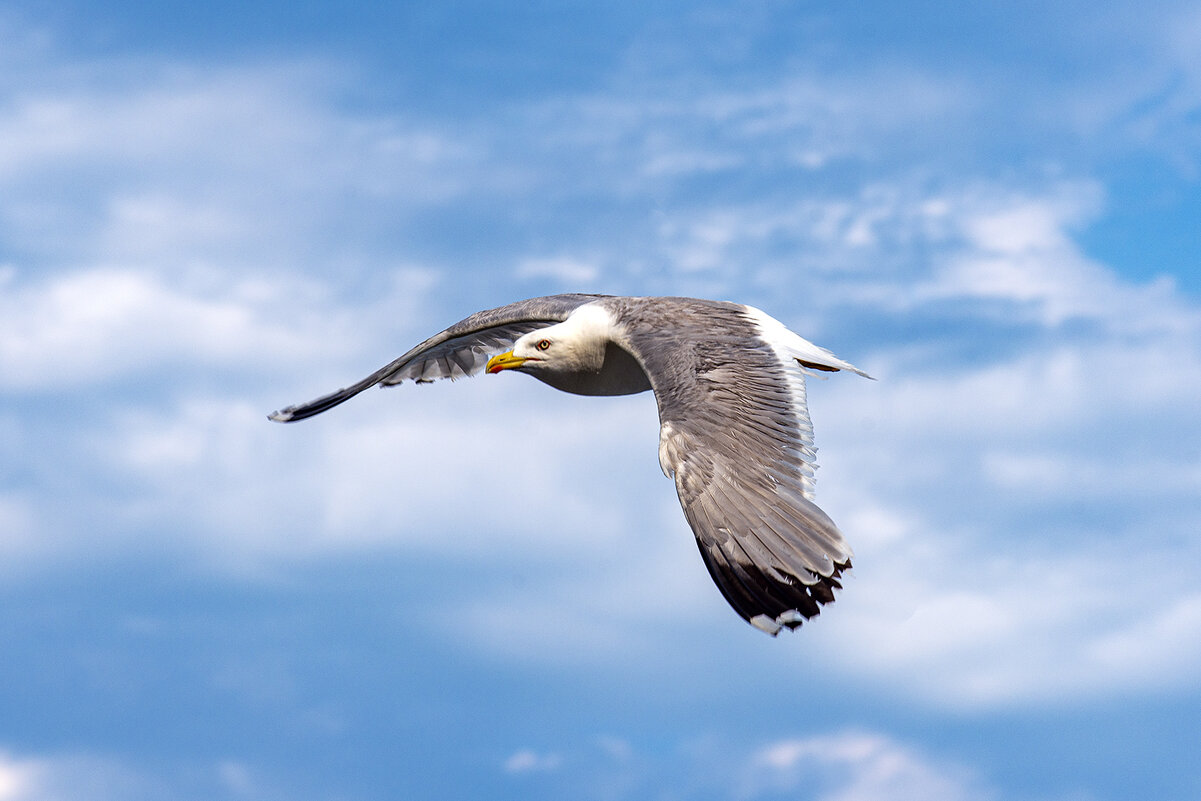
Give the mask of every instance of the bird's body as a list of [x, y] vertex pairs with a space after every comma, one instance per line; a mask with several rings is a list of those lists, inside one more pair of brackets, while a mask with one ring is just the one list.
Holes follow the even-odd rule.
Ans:
[[771, 634], [818, 614], [820, 604], [830, 603], [853, 553], [835, 525], [813, 502], [814, 449], [805, 393], [805, 370], [863, 372], [804, 339], [758, 309], [732, 303], [684, 298], [645, 298], [592, 295], [558, 295], [524, 301], [470, 315], [349, 388], [270, 415], [273, 420], [290, 423], [323, 412], [371, 386], [458, 377], [510, 369], [525, 372], [562, 391], [585, 395], [621, 395], [654, 390], [661, 422], [659, 456], [664, 473], [675, 480], [679, 499], [710, 573], [727, 600], [744, 619]]

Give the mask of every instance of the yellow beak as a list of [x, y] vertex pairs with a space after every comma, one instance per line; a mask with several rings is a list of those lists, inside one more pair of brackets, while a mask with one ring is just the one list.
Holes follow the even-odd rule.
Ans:
[[527, 359], [515, 356], [512, 351], [493, 356], [487, 363], [486, 368], [486, 372], [490, 374], [494, 374], [506, 369], [512, 369], [517, 368], [523, 365]]

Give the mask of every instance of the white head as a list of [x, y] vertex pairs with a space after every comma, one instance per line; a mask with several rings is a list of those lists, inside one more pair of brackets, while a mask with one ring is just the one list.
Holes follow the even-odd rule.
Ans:
[[487, 373], [496, 373], [506, 369], [513, 369], [537, 375], [550, 373], [571, 374], [599, 372], [604, 364], [606, 348], [611, 328], [611, 317], [603, 308], [589, 304], [576, 309], [565, 321], [526, 334], [516, 340], [511, 351], [492, 357], [487, 364]]

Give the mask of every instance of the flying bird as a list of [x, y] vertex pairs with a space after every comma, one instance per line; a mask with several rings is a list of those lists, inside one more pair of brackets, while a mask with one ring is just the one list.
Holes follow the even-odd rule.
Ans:
[[583, 395], [624, 395], [653, 390], [660, 418], [659, 462], [665, 475], [674, 479], [679, 500], [711, 577], [734, 610], [752, 625], [774, 636], [782, 627], [795, 628], [833, 601], [843, 572], [851, 567], [852, 549], [830, 518], [814, 502], [815, 447], [807, 408], [805, 376], [811, 371], [866, 373], [794, 333], [759, 309], [727, 302], [673, 297], [621, 297], [586, 294], [569, 294], [535, 298], [476, 313], [433, 336], [359, 382], [312, 401], [275, 412], [269, 419], [290, 423], [322, 413], [370, 387], [517, 370], [562, 391]]

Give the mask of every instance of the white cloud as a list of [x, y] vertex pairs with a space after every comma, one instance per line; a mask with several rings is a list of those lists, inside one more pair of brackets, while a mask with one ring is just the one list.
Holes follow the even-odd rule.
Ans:
[[[329, 104], [336, 87], [348, 79], [346, 71], [331, 63], [304, 63], [193, 69], [177, 64], [148, 62], [129, 72], [114, 65], [92, 64], [91, 80], [83, 81], [69, 67], [59, 68], [55, 80], [30, 81], [0, 117], [0, 127], [8, 144], [0, 161], [0, 181], [14, 181], [54, 167], [50, 175], [61, 175], [63, 168], [82, 169], [108, 162], [102, 174], [111, 181], [120, 168], [133, 168], [132, 178], [150, 178], [165, 167], [179, 167], [181, 183], [190, 189], [212, 188], [241, 169], [250, 171], [239, 181], [241, 190], [253, 190], [253, 179], [267, 170], [285, 180], [287, 189], [314, 188], [326, 179], [369, 178], [372, 169], [382, 168], [391, 181], [378, 174], [367, 185], [390, 194], [398, 190], [392, 180], [420, 177], [414, 173], [449, 157], [466, 155], [464, 146], [437, 134], [384, 118], [359, 118], [335, 112]], [[405, 189], [428, 199], [444, 196], [437, 184], [416, 181]], [[322, 151], [330, 159], [320, 163], [302, 157]]]
[[109, 380], [121, 375], [157, 373], [156, 387], [164, 388], [212, 367], [273, 372], [280, 362], [303, 356], [308, 366], [323, 365], [361, 345], [363, 332], [377, 326], [386, 331], [393, 316], [411, 314], [433, 281], [428, 271], [411, 269], [395, 272], [392, 285], [372, 303], [355, 308], [332, 306], [320, 285], [304, 279], [247, 275], [234, 277], [208, 270], [163, 275], [126, 269], [99, 268], [25, 279], [12, 269], [0, 272], [0, 386], [12, 390], [59, 388]]
[[749, 760], [746, 797], [752, 798], [766, 793], [804, 792], [805, 796], [823, 801], [880, 801], [918, 799], [925, 801], [950, 801], [996, 797], [997, 793], [985, 787], [965, 768], [933, 760], [916, 750], [878, 733], [844, 733], [782, 740], [767, 744], [754, 753]]
[[[945, 322], [942, 338], [924, 346], [901, 345], [860, 362], [882, 380], [870, 386], [832, 380], [810, 396], [823, 462], [839, 481], [819, 483], [819, 499], [857, 546], [856, 575], [832, 613], [839, 626], [809, 632], [846, 669], [944, 706], [965, 707], [1074, 702], [1082, 698], [1193, 687], [1201, 664], [1201, 650], [1176, 635], [1194, 616], [1201, 555], [1190, 543], [1201, 518], [1195, 499], [1201, 468], [1195, 449], [1195, 398], [1201, 395], [1201, 309], [1166, 281], [1134, 285], [1081, 255], [1070, 234], [1096, 207], [1092, 193], [1062, 186], [1047, 196], [1004, 191], [969, 195], [928, 205], [942, 219], [934, 240], [946, 243], [929, 272], [907, 287], [902, 274], [875, 276], [885, 291], [858, 297], [860, 303], [879, 303], [917, 319], [947, 300], [972, 302], [1019, 334], [986, 358], [946, 359], [941, 348], [965, 345], [972, 333]], [[1060, 326], [1067, 320], [1087, 322], [1089, 336], [1074, 335]]]
[[[1196, 114], [1201, 105], [1201, 61], [1196, 54], [1201, 50], [1201, 15], [1190, 3], [1163, 3], [1108, 15], [1102, 24], [1114, 42], [1120, 42], [1120, 48], [1105, 46], [1104, 68], [1095, 70], [1095, 81], [1068, 81], [1048, 98], [1048, 104], [1058, 104], [1085, 146], [1113, 153], [1163, 156], [1188, 179], [1195, 179], [1199, 166]], [[1113, 49], [1126, 52], [1125, 58], [1114, 59], [1108, 55]]]
[[1201, 591], [1167, 598], [1131, 624], [1114, 626], [1107, 632], [1091, 642], [1085, 658], [1123, 680], [1137, 681], [1153, 688], [1170, 687], [1192, 681], [1201, 665], [1201, 647], [1191, 635], [1201, 624]]
[[131, 801], [168, 797], [166, 788], [112, 759], [86, 755], [24, 757], [0, 751], [0, 801]]
[[1066, 453], [1043, 448], [984, 452], [982, 465], [986, 478], [1003, 491], [1020, 493], [1032, 501], [1051, 501], [1067, 497], [1098, 503], [1112, 503], [1115, 493], [1151, 502], [1179, 499], [1201, 486], [1201, 457], [1156, 458], [1153, 454], [1142, 460], [1106, 458], [1093, 454]]
[[597, 279], [600, 271], [594, 263], [569, 257], [556, 257], [552, 258], [530, 258], [519, 263], [516, 270], [516, 276], [520, 279], [547, 278], [564, 283], [569, 286], [589, 285]]
[[885, 68], [867, 67], [855, 75], [833, 74], [817, 70], [783, 72], [767, 77], [748, 91], [732, 91], [718, 81], [707, 82], [699, 73], [690, 73], [686, 90], [665, 76], [649, 81], [641, 74], [619, 83], [615, 90], [595, 95], [558, 99], [534, 110], [534, 126], [570, 153], [591, 152], [606, 171], [589, 173], [584, 180], [613, 182], [623, 192], [711, 173], [791, 168], [812, 169], [840, 158], [870, 158], [895, 145], [895, 131], [941, 130], [970, 114], [975, 104], [966, 87], [946, 78], [889, 65]]
[[[592, 399], [559, 394], [523, 377], [506, 375], [370, 391], [317, 420], [284, 426], [266, 420], [267, 411], [304, 396], [185, 397], [164, 405], [139, 405], [115, 412], [101, 429], [74, 435], [82, 444], [66, 472], [78, 471], [80, 481], [100, 470], [122, 483], [122, 493], [89, 497], [90, 514], [109, 522], [114, 540], [106, 546], [94, 535], [90, 547], [128, 548], [126, 538], [146, 529], [175, 531], [177, 546], [200, 549], [208, 559], [246, 569], [276, 560], [308, 560], [336, 550], [404, 549], [449, 554], [491, 555], [508, 560], [579, 560], [620, 547], [638, 532], [639, 500], [645, 492], [670, 508], [675, 504], [672, 484], [661, 476], [656, 459], [657, 423], [652, 398]], [[359, 376], [300, 381], [314, 396]], [[64, 521], [43, 538], [43, 547], [76, 529]]]
[[322, 350], [323, 342], [315, 336], [298, 339], [297, 332], [283, 329], [265, 313], [263, 299], [250, 281], [213, 292], [171, 285], [153, 276], [130, 271], [98, 269], [18, 283], [9, 271], [6, 290], [0, 297], [0, 374], [9, 388], [63, 387], [170, 363], [191, 368], [215, 361], [237, 362], [280, 355], [299, 346]]
[[[1108, 268], [1086, 257], [1075, 242], [1075, 234], [1097, 218], [1103, 205], [1101, 187], [1090, 181], [1031, 176], [1026, 182], [967, 180], [935, 188], [924, 177], [902, 175], [851, 190], [813, 192], [799, 199], [791, 195], [693, 207], [681, 205], [657, 214], [653, 229], [646, 232], [637, 257], [665, 267], [672, 283], [709, 281], [720, 295], [755, 293], [776, 304], [803, 298], [802, 308], [813, 317], [829, 313], [861, 315], [874, 308], [905, 315], [945, 315], [958, 303], [985, 318], [1054, 327], [1071, 320], [1099, 321], [1126, 333], [1196, 330], [1197, 322], [1166, 275], [1141, 286], [1124, 282]], [[621, 258], [609, 256], [604, 263], [621, 263]]]
[[1067, 184], [1052, 187], [1046, 196], [1015, 193], [960, 199], [958, 212], [951, 220], [952, 248], [930, 277], [918, 283], [912, 298], [917, 309], [924, 302], [953, 299], [995, 302], [994, 313], [1011, 319], [1016, 310], [1049, 327], [1074, 319], [1103, 321], [1113, 333], [1142, 333], [1150, 330], [1197, 329], [1196, 312], [1183, 306], [1170, 279], [1162, 278], [1143, 286], [1125, 283], [1109, 269], [1083, 256], [1070, 233], [1097, 213], [1096, 187]]
[[998, 798], [999, 792], [969, 767], [931, 754], [881, 732], [852, 730], [785, 737], [755, 745], [711, 735], [694, 736], [676, 742], [665, 754], [662, 743], [648, 749], [621, 738], [606, 736], [582, 742], [567, 742], [551, 750], [524, 748], [515, 751], [500, 764], [503, 771], [528, 780], [563, 781], [589, 798], [624, 799], [645, 798], [670, 785], [681, 799], [697, 796], [745, 799], [801, 797], [822, 801], [883, 801], [915, 799], [926, 801], [951, 801]]
[[[706, 572], [670, 486], [664, 486], [665, 496], [660, 502], [626, 496], [630, 509], [652, 510], [646, 518], [628, 513], [603, 549], [586, 547], [554, 561], [538, 572], [550, 577], [527, 586], [501, 588], [482, 601], [472, 600], [455, 607], [445, 630], [446, 637], [463, 642], [481, 653], [520, 665], [536, 664], [575, 667], [609, 663], [638, 664], [647, 672], [655, 671], [666, 642], [686, 642], [716, 619], [736, 627], [739, 619], [727, 607]], [[556, 530], [575, 543], [578, 523], [573, 520]]]
[[[557, 396], [545, 387], [520, 376], [485, 377], [431, 387], [406, 386], [380, 393], [377, 413], [363, 407], [323, 430], [321, 450], [308, 456], [323, 464], [320, 496], [326, 504], [323, 517], [328, 531], [345, 543], [374, 530], [379, 537], [401, 532], [408, 541], [443, 552], [526, 549], [560, 556], [603, 547], [614, 539], [629, 513], [622, 504], [605, 505], [604, 499], [619, 496], [628, 479], [620, 472], [640, 463], [644, 474], [654, 469], [655, 413], [649, 398], [617, 400]], [[517, 542], [497, 542], [497, 530], [522, 533]], [[458, 542], [444, 542], [442, 531], [449, 526], [459, 531]], [[275, 438], [299, 435], [294, 427], [274, 434]], [[663, 480], [661, 490], [670, 495], [671, 483]]]
[[[824, 193], [798, 200], [770, 198], [731, 205], [678, 209], [658, 216], [653, 245], [675, 282], [695, 282], [704, 275], [717, 293], [758, 301], [788, 321], [787, 307], [794, 304], [804, 319], [794, 321], [806, 336], [818, 337], [824, 324], [869, 317], [876, 308], [894, 317], [945, 322], [950, 315], [1036, 330], [1080, 323], [1100, 325], [1112, 336], [1121, 336], [1122, 357], [1137, 356], [1137, 344], [1149, 338], [1195, 337], [1201, 326], [1197, 310], [1165, 274], [1145, 283], [1127, 282], [1106, 266], [1087, 257], [1076, 242], [1076, 233], [1096, 219], [1103, 205], [1101, 188], [1094, 182], [1035, 177], [1027, 184], [973, 180], [932, 190], [921, 178], [900, 177], [861, 188], [856, 194]], [[948, 330], [945, 340], [958, 344], [974, 332]]]
[[541, 753], [528, 749], [523, 749], [515, 752], [504, 761], [503, 768], [506, 773], [519, 774], [554, 771], [562, 765], [562, 758], [556, 753]]
[[[872, 678], [873, 683], [891, 684], [938, 706], [975, 709], [1002, 706], [1074, 704], [1089, 698], [1163, 691], [1192, 686], [1201, 663], [1201, 649], [1182, 633], [1197, 622], [1197, 590], [1170, 576], [1156, 595], [1125, 588], [1140, 581], [1165, 554], [1113, 567], [1079, 559], [1009, 559], [960, 551], [953, 560], [901, 564], [870, 572], [871, 582], [860, 577], [839, 613], [839, 644], [827, 630], [814, 633], [846, 669]], [[971, 565], [956, 573], [956, 564]]]
[[36, 529], [36, 518], [28, 498], [12, 493], [0, 493], [0, 552], [10, 556], [12, 551], [23, 551], [34, 546]]
[[29, 797], [33, 785], [40, 771], [39, 763], [27, 760], [17, 760], [0, 751], [0, 801], [17, 801]]
[[[985, 368], [976, 374], [908, 376], [899, 387], [883, 379], [873, 400], [840, 385], [817, 403], [839, 409], [820, 441], [838, 481], [819, 484], [820, 499], [857, 546], [856, 576], [831, 614], [838, 626], [810, 631], [845, 669], [906, 690], [935, 704], [972, 707], [1070, 701], [1081, 698], [1193, 686], [1201, 666], [1201, 648], [1176, 635], [1195, 613], [1201, 555], [1187, 535], [1201, 524], [1195, 493], [1201, 462], [1177, 441], [1201, 382], [1197, 356], [1180, 352], [1177, 371], [1158, 372], [1150, 387], [1112, 385], [1110, 353], [1077, 349], [1041, 364], [1038, 354], [1026, 354], [1018, 364]], [[877, 420], [871, 429], [851, 431], [854, 420]]]
[[0, 750], [0, 801], [157, 801], [183, 799], [255, 799], [259, 801], [296, 798], [295, 793], [286, 792], [255, 765], [236, 759], [221, 759], [213, 762], [160, 760], [152, 767], [137, 766], [124, 758], [88, 753], [17, 754]]
[[217, 265], [233, 271], [293, 273], [388, 263], [396, 230], [414, 209], [443, 203], [486, 182], [479, 165], [481, 146], [398, 114], [354, 115], [339, 107], [338, 93], [352, 81], [346, 69], [330, 63], [265, 63], [215, 68], [148, 60], [132, 65], [100, 61], [78, 67], [45, 53], [17, 72], [28, 76], [0, 112], [0, 231], [16, 264], [93, 266], [97, 263], [162, 271]]

